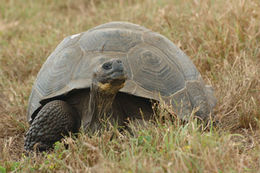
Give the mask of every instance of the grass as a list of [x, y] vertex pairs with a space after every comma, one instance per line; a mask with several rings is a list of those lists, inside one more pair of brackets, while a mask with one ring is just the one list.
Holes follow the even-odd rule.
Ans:
[[[0, 5], [0, 137], [0, 172], [39, 172], [83, 172], [87, 171], [94, 172], [165, 172], [260, 172], [260, 71], [260, 0], [246, 0], [186, 0], [182, 1], [174, 0], [113, 0], [109, 1], [89, 0], [40, 1], [26, 0], [22, 1], [8, 0], [1, 0]], [[220, 124], [207, 130], [202, 130], [193, 119], [185, 125], [169, 121], [165, 123], [158, 121], [156, 125], [147, 123], [144, 127], [139, 126], [133, 129], [135, 135], [121, 134], [114, 129], [107, 130], [100, 136], [95, 136], [91, 138], [81, 133], [76, 141], [69, 137], [60, 142], [56, 143], [54, 151], [39, 155], [33, 154], [28, 156], [23, 153], [23, 137], [29, 126], [26, 120], [26, 111], [28, 99], [32, 85], [41, 66], [51, 52], [64, 37], [87, 30], [97, 25], [107, 22], [119, 20], [131, 22], [142, 25], [167, 37], [183, 50], [190, 57], [201, 73], [206, 82], [213, 85], [219, 103], [214, 112]], [[110, 140], [111, 134], [116, 134], [117, 137]], [[69, 148], [64, 147], [63, 143], [67, 143]]]

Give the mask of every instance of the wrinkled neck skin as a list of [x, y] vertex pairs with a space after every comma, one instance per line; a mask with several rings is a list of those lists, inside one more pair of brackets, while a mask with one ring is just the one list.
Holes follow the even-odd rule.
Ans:
[[116, 95], [116, 93], [111, 93], [103, 91], [94, 84], [93, 83], [90, 89], [90, 96], [88, 106], [87, 118], [88, 116], [91, 120], [90, 123], [86, 124], [84, 124], [84, 130], [87, 131], [95, 132], [101, 128], [102, 126], [102, 122], [107, 120], [112, 114], [112, 105]]

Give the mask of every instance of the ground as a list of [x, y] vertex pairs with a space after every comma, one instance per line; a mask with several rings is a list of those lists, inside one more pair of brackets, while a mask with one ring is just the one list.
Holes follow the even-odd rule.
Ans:
[[[260, 172], [260, 166], [260, 71], [260, 0], [182, 0], [113, 0], [109, 1], [93, 0], [71, 0], [57, 1], [47, 0], [43, 1], [25, 0], [21, 1], [9, 0], [0, 0], [0, 128], [0, 172], [16, 171], [21, 172], [87, 172], [154, 172]], [[158, 118], [157, 124], [147, 124], [133, 129], [134, 135], [118, 133], [116, 129], [107, 130], [100, 136], [89, 137], [81, 133], [76, 140], [71, 136], [60, 142], [56, 143], [54, 151], [46, 153], [26, 155], [23, 150], [24, 135], [29, 126], [26, 120], [26, 112], [30, 91], [38, 71], [48, 56], [64, 37], [84, 31], [103, 23], [111, 21], [127, 21], [142, 25], [169, 38], [190, 57], [201, 73], [206, 82], [214, 87], [218, 103], [214, 111], [218, 123], [207, 128], [201, 128], [194, 119], [185, 125], [170, 121], [163, 122]], [[157, 113], [159, 117], [168, 116], [162, 107]], [[117, 137], [111, 139], [112, 134]]]

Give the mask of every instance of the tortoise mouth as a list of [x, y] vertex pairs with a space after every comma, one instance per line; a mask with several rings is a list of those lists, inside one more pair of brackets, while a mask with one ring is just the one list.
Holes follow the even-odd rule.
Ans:
[[125, 71], [121, 70], [116, 70], [118, 71], [113, 71], [107, 74], [105, 75], [107, 76], [103, 76], [101, 80], [98, 82], [104, 83], [102, 84], [109, 83], [113, 86], [118, 85], [120, 85], [126, 81], [127, 77]]
[[113, 94], [117, 93], [120, 89], [124, 87], [125, 83], [125, 82], [127, 78], [125, 71], [121, 70], [118, 70], [111, 72], [105, 76], [102, 77], [102, 79], [98, 80], [97, 86], [98, 86], [99, 91], [105, 92], [106, 93]]
[[116, 79], [109, 82], [112, 86], [118, 86], [123, 84], [124, 82], [125, 84], [125, 79]]

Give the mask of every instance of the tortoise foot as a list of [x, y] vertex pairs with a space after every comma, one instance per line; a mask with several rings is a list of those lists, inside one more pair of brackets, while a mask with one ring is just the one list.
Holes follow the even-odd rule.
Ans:
[[80, 119], [77, 113], [70, 105], [63, 101], [59, 100], [55, 100], [48, 103], [40, 110], [38, 114], [33, 121], [28, 131], [25, 136], [25, 142], [24, 146], [25, 150], [29, 151], [31, 150], [44, 151], [52, 148], [55, 142], [61, 140], [65, 136], [69, 135], [70, 132], [74, 133], [77, 132], [80, 126]]

